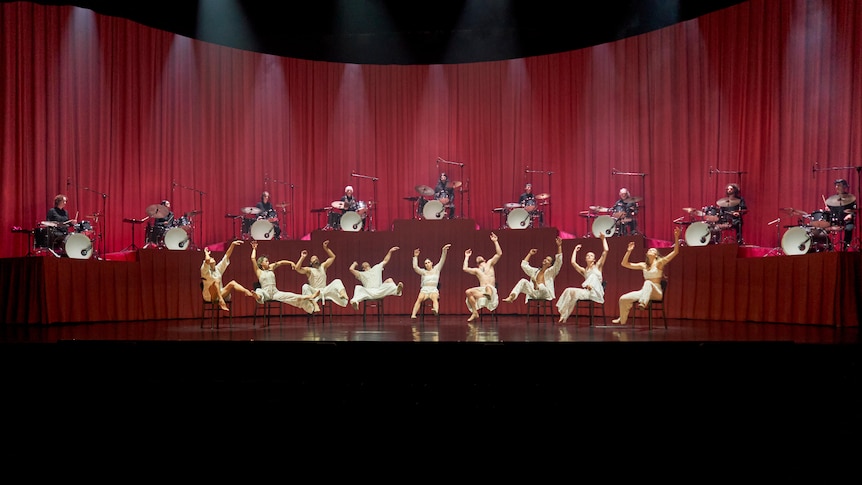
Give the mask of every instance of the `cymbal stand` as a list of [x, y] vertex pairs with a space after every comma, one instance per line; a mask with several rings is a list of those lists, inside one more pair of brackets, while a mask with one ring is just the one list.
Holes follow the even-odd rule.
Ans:
[[373, 183], [373, 190], [374, 198], [372, 207], [368, 207], [368, 228], [367, 230], [372, 232], [376, 231], [374, 219], [374, 214], [376, 210], [376, 202], [378, 201], [377, 186], [376, 182], [379, 180], [378, 177], [366, 175], [359, 174], [354, 172], [350, 173], [352, 177], [370, 179]]
[[767, 225], [776, 225], [776, 237], [777, 245], [764, 255], [764, 257], [769, 256], [775, 256], [784, 254], [783, 248], [781, 246], [781, 217], [767, 223]]
[[[286, 206], [281, 206], [282, 212], [282, 219], [284, 219], [284, 223], [279, 222], [281, 229], [280, 239], [284, 240], [289, 239], [289, 235], [287, 231], [286, 216]], [[296, 207], [293, 205], [295, 200], [294, 193], [295, 188], [294, 184], [287, 181], [281, 180], [271, 180], [275, 184], [280, 184], [288, 186], [291, 190], [290, 195], [291, 202], [290, 203], [291, 207]], [[294, 231], [295, 235], [299, 233]]]
[[[204, 191], [194, 188], [190, 187], [174, 182], [174, 185], [190, 191], [196, 192], [198, 195], [198, 203], [200, 204], [200, 208], [196, 207], [193, 208], [193, 211], [197, 212], [198, 211], [203, 212], [203, 202], [202, 200], [205, 193]], [[196, 250], [200, 250], [200, 249], [195, 242], [195, 237], [190, 237], [191, 241], [191, 246], [190, 244], [189, 249]], [[200, 225], [200, 240], [203, 241], [204, 240], [203, 229], [203, 222]], [[193, 236], [196, 228], [196, 224], [192, 223], [192, 230], [190, 236]]]
[[[105, 221], [107, 220], [106, 215], [106, 201], [108, 197], [108, 194], [93, 189], [88, 187], [84, 187], [83, 190], [88, 191], [99, 194], [102, 198], [102, 211], [100, 215]], [[101, 250], [95, 250], [96, 255], [101, 254], [103, 255], [107, 253], [104, 246], [105, 244], [105, 239], [102, 234], [107, 230], [107, 224], [102, 224], [101, 229], [99, 233], [100, 244]]]

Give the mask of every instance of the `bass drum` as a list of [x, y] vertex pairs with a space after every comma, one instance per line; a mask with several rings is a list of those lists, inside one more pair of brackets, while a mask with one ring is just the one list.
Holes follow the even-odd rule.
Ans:
[[254, 240], [271, 240], [274, 236], [274, 224], [265, 219], [261, 219], [254, 222], [251, 227], [251, 235]]
[[689, 225], [685, 232], [685, 240], [687, 246], [707, 246], [711, 241], [711, 229], [708, 223], [698, 221]]
[[443, 204], [437, 200], [430, 200], [425, 203], [423, 210], [423, 218], [430, 220], [439, 220], [444, 218], [446, 214]]
[[171, 250], [186, 250], [190, 245], [190, 235], [183, 227], [174, 227], [167, 231], [164, 238], [165, 247]]
[[353, 211], [349, 211], [341, 215], [340, 224], [342, 231], [352, 232], [361, 231], [363, 226], [363, 222], [362, 217], [357, 212]]
[[517, 208], [512, 210], [511, 210], [507, 216], [507, 226], [511, 229], [525, 229], [531, 226], [531, 215], [525, 208]]
[[616, 221], [613, 217], [606, 215], [602, 215], [595, 218], [592, 227], [592, 232], [594, 237], [599, 237], [602, 233], [607, 237], [611, 237], [615, 235], [616, 231], [615, 230]]
[[72, 259], [88, 259], [92, 257], [93, 251], [93, 244], [89, 237], [80, 233], [71, 233], [66, 236], [63, 241], [63, 246], [65, 254]]
[[819, 228], [801, 227], [792, 227], [786, 231], [782, 238], [781, 245], [782, 249], [786, 255], [799, 255], [806, 254], [810, 252], [819, 252], [829, 250], [830, 246], [830, 240], [827, 232]]

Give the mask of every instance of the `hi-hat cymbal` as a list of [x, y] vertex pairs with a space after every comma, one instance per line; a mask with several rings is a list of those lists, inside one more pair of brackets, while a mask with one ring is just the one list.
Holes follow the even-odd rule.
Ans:
[[241, 212], [248, 215], [257, 215], [261, 213], [261, 209], [260, 209], [256, 207], [245, 207], [241, 209]]
[[416, 187], [415, 185], [415, 189], [420, 195], [427, 196], [433, 196], [434, 192], [432, 188], [426, 185], [417, 185]]
[[345, 206], [344, 202], [342, 201], [333, 201], [331, 204], [332, 208], [342, 210], [344, 210]]
[[535, 196], [536, 201], [537, 200], [547, 200], [550, 196], [550, 194], [548, 193], [542, 193]]
[[781, 210], [788, 213], [788, 214], [792, 216], [809, 217], [810, 215], [804, 211], [799, 210], [791, 207], [785, 207], [787, 208], [782, 208]]
[[169, 215], [170, 211], [166, 206], [159, 204], [154, 204], [146, 207], [146, 212], [150, 217], [157, 218], [164, 218]]
[[323, 207], [325, 208], [319, 208], [313, 209], [309, 212], [314, 213], [320, 213], [328, 211], [331, 208], [327, 207]]
[[524, 206], [519, 203], [513, 203], [515, 202], [511, 203], [507, 203], [503, 206], [509, 209], [521, 208]]
[[601, 206], [589, 206], [589, 210], [590, 210], [594, 212], [602, 212], [602, 213], [611, 211], [609, 210], [611, 209]]
[[457, 188], [461, 186], [463, 182], [459, 181], [451, 181], [447, 183], [446, 187], [449, 188]]
[[852, 209], [849, 208], [844, 210], [844, 212], [848, 214], [853, 214], [851, 213], [857, 212], [857, 209]]
[[60, 225], [55, 221], [44, 221], [40, 222], [39, 227], [44, 227], [42, 228], [51, 227], [57, 227]]
[[830, 207], [839, 207], [851, 204], [856, 200], [855, 196], [848, 194], [836, 194], [826, 199], [826, 205]]
[[644, 199], [642, 198], [644, 197], [637, 197], [631, 196], [621, 201], [624, 203], [629, 204], [638, 202]]
[[283, 202], [279, 204], [275, 204], [277, 205], [275, 206], [283, 209], [290, 205], [290, 203]]
[[193, 217], [202, 213], [202, 210], [193, 210], [193, 211], [185, 213], [185, 217]]
[[418, 198], [420, 197], [404, 197], [404, 201], [405, 200], [409, 201], [414, 202], [420, 199]]
[[725, 208], [738, 206], [741, 202], [741, 199], [728, 197], [726, 197], [715, 201], [717, 206]]

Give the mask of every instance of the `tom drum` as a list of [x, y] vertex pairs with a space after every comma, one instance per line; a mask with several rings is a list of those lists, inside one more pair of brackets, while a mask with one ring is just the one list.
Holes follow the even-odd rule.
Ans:
[[612, 237], [615, 233], [616, 220], [612, 217], [607, 215], [602, 215], [595, 218], [592, 225], [592, 232], [594, 237], [599, 237], [602, 233], [607, 237]]
[[271, 240], [274, 236], [274, 224], [265, 219], [261, 219], [254, 222], [251, 227], [251, 235], [254, 240]]
[[190, 245], [190, 234], [183, 227], [174, 227], [167, 231], [164, 238], [164, 246], [171, 250], [186, 250]]
[[711, 229], [708, 223], [698, 221], [689, 225], [685, 232], [685, 240], [687, 246], [707, 246], [711, 241]]
[[352, 232], [361, 231], [363, 226], [363, 222], [362, 217], [357, 212], [353, 211], [349, 211], [341, 215], [340, 223], [341, 229], [344, 231]]
[[525, 208], [517, 208], [510, 211], [507, 216], [507, 226], [511, 229], [525, 229], [531, 226], [531, 215]]
[[444, 218], [446, 214], [443, 204], [438, 200], [430, 200], [425, 203], [423, 210], [423, 218], [430, 220], [439, 220]]
[[831, 212], [822, 210], [814, 210], [810, 215], [810, 226], [821, 228], [826, 228], [832, 226], [831, 219]]

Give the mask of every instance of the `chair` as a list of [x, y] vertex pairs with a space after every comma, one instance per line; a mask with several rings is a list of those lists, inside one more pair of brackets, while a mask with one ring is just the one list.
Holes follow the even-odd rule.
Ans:
[[[256, 325], [259, 309], [262, 313], [263, 320], [264, 324], [260, 328], [267, 327], [273, 315], [275, 310], [277, 310], [279, 314], [279, 323], [281, 323], [283, 316], [283, 307], [280, 301], [273, 300], [268, 300], [261, 303], [256, 303], [253, 316], [253, 325]], [[259, 282], [255, 282], [253, 286], [255, 290], [260, 288], [261, 286]]]
[[636, 317], [638, 312], [645, 312], [647, 315], [650, 330], [652, 329], [653, 313], [656, 312], [660, 312], [660, 316], [664, 321], [664, 328], [667, 329], [667, 321], [664, 304], [667, 295], [666, 291], [667, 287], [667, 280], [663, 279], [661, 281], [662, 295], [662, 300], [650, 300], [646, 308], [639, 308], [637, 304], [633, 305], [632, 322], [632, 326], [634, 326]]
[[[200, 328], [204, 328], [204, 323], [209, 317], [210, 321], [210, 328], [217, 328], [218, 330], [222, 312], [218, 300], [208, 301], [202, 299], [203, 305], [203, 309], [201, 319]], [[232, 325], [232, 301], [229, 294], [225, 299], [227, 305], [229, 309], [228, 315], [229, 322], [229, 326]], [[203, 282], [201, 282], [200, 287], [203, 291]]]
[[[427, 308], [429, 312], [433, 313], [433, 302], [430, 298], [426, 298], [422, 303], [420, 307], [420, 322], [424, 323], [426, 308]], [[440, 285], [438, 282], [438, 308], [441, 300], [442, 294], [440, 291]], [[440, 324], [440, 313], [438, 309], [437, 318], [437, 323]]]
[[384, 298], [363, 300], [361, 303], [363, 310], [363, 323], [366, 323], [368, 310], [368, 307], [370, 307], [377, 310], [377, 318], [378, 324], [382, 323], [383, 319], [384, 311]]
[[532, 299], [527, 297], [526, 303], [527, 307], [527, 321], [529, 322], [531, 311], [535, 307], [537, 322], [540, 322], [545, 315], [550, 316], [552, 321], [554, 316], [553, 309], [553, 300], [549, 299]]
[[326, 301], [332, 302], [333, 300], [325, 298], [322, 295], [316, 300], [320, 308], [320, 312], [311, 313], [307, 315], [307, 319], [308, 323], [312, 323], [316, 315], [320, 314], [322, 323], [326, 323], [326, 314], [328, 309], [329, 318], [329, 322], [332, 323], [333, 319], [332, 304], [327, 304]]
[[[499, 320], [496, 309], [492, 311], [484, 307], [479, 309], [478, 314], [479, 312], [479, 319], [480, 323], [483, 321], [485, 314], [488, 314], [491, 319], [496, 322], [499, 322]], [[495, 282], [495, 287], [498, 291], [498, 286]]]
[[[575, 323], [577, 326], [580, 313], [580, 309], [585, 308], [588, 310], [590, 327], [594, 326], [594, 314], [596, 309], [600, 309], [602, 314], [601, 316], [603, 324], [606, 324], [606, 320], [604, 308], [604, 304], [596, 302], [592, 300], [578, 300], [575, 305], [574, 314], [575, 312]], [[602, 286], [605, 290], [608, 282], [602, 281]]]

